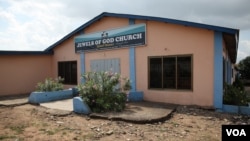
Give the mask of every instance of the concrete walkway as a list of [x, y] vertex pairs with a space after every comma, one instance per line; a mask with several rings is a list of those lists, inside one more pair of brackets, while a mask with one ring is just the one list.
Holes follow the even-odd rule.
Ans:
[[21, 96], [17, 97], [4, 97], [0, 98], [0, 106], [16, 106], [26, 104], [28, 104], [28, 96]]
[[[149, 123], [162, 121], [167, 119], [171, 117], [172, 114], [175, 110], [177, 106], [175, 105], [158, 103], [150, 102], [128, 102], [124, 111], [123, 112], [119, 112], [97, 113], [91, 113], [89, 116], [92, 118], [98, 118], [112, 120], [119, 120], [132, 122], [137, 123]], [[73, 100], [71, 99], [67, 99], [65, 100], [56, 101], [45, 103], [41, 103], [40, 106], [46, 107], [49, 114], [55, 115], [59, 115], [63, 112], [63, 115], [67, 115], [73, 112]], [[0, 97], [0, 106], [16, 106], [24, 104], [28, 104], [28, 97], [21, 97], [23, 98], [1, 99]]]
[[[40, 103], [40, 107], [41, 106], [51, 109], [60, 110], [71, 111], [72, 113], [73, 109], [73, 100], [71, 99], [67, 99], [65, 100], [55, 101], [44, 103]], [[0, 106], [16, 106], [20, 105], [29, 104], [28, 101], [28, 96], [18, 96], [16, 97], [4, 97], [0, 98]]]
[[69, 111], [73, 111], [73, 100], [71, 99], [65, 99], [67, 100], [54, 101], [46, 103], [40, 103], [40, 106], [47, 107], [45, 108], [55, 109]]

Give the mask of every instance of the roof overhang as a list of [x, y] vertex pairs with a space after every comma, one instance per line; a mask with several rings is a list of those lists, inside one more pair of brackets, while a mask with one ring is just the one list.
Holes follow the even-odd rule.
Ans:
[[52, 55], [53, 53], [53, 51], [0, 51], [0, 55]]
[[239, 31], [238, 30], [235, 34], [223, 33], [223, 37], [225, 44], [226, 47], [228, 51], [229, 57], [232, 63], [236, 63], [237, 58], [238, 44], [239, 35]]

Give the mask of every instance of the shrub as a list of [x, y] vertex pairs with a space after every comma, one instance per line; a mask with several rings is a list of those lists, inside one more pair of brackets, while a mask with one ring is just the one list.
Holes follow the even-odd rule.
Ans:
[[45, 92], [56, 91], [63, 90], [63, 83], [62, 85], [63, 79], [59, 77], [53, 80], [52, 78], [46, 78], [44, 82], [39, 82], [36, 87], [36, 91], [41, 92]]
[[226, 84], [223, 86], [225, 86], [223, 98], [223, 103], [225, 104], [236, 105], [243, 106], [247, 105], [248, 101], [249, 103], [249, 97], [248, 99], [247, 94], [245, 90], [244, 89], [243, 83], [238, 79], [236, 79], [236, 81], [232, 84], [234, 85], [230, 85]]
[[126, 91], [127, 91], [131, 89], [130, 80], [127, 78], [122, 78], [119, 74], [110, 72], [89, 72], [82, 75], [83, 79], [85, 79], [85, 83], [78, 86], [79, 91], [80, 95], [82, 98], [88, 105], [93, 112], [97, 112], [116, 111], [121, 111], [125, 108], [125, 104], [127, 99]]
[[238, 78], [236, 76], [235, 82], [234, 80], [233, 86], [234, 86], [240, 90], [243, 91], [245, 91], [244, 83]]

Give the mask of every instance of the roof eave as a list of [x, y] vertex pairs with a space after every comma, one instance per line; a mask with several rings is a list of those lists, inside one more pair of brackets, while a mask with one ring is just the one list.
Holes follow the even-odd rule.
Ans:
[[0, 51], [0, 55], [53, 55], [53, 51], [11, 51], [8, 50], [4, 51]]
[[227, 49], [229, 54], [229, 57], [232, 63], [236, 63], [237, 58], [238, 44], [239, 35], [239, 31], [238, 30], [236, 34], [233, 34], [223, 33], [223, 36], [225, 43]]

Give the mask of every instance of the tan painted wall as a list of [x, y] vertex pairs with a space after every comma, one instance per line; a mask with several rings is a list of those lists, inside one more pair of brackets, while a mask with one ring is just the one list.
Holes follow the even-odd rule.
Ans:
[[0, 96], [6, 96], [24, 94], [28, 94], [33, 91], [35, 90], [35, 86], [36, 86], [38, 82], [44, 81], [46, 77], [51, 77], [51, 55], [1, 55], [0, 58]]
[[[68, 39], [61, 44], [54, 48], [54, 54], [52, 58], [52, 71], [53, 77], [57, 77], [58, 75], [58, 61], [77, 61], [77, 63], [78, 85], [81, 81], [81, 68], [80, 55], [79, 53], [75, 53], [74, 41], [74, 37], [79, 35], [75, 35], [75, 36]], [[127, 76], [129, 72], [128, 64], [128, 60], [126, 60], [128, 57], [126, 49], [121, 49], [123, 50], [114, 50], [106, 51], [108, 50], [92, 53], [94, 52], [86, 52], [85, 54], [85, 58], [86, 68], [85, 66], [86, 72], [91, 70], [90, 69], [90, 65], [89, 64], [91, 59], [100, 59], [117, 58], [121, 58], [121, 63], [124, 64], [121, 68], [122, 74], [124, 73]], [[88, 27], [84, 30], [84, 34], [86, 34], [96, 32], [103, 30], [112, 29], [120, 27], [127, 26], [128, 25], [128, 21], [129, 20], [125, 19], [110, 17], [105, 17], [98, 21], [97, 21], [90, 26]], [[65, 85], [65, 89], [66, 88], [74, 87], [76, 85]]]
[[[94, 52], [86, 52], [85, 54], [86, 72], [90, 71], [90, 62], [91, 60], [102, 59], [107, 59], [120, 58], [120, 65], [121, 75], [124, 76], [128, 77], [129, 75], [129, 52], [128, 48], [124, 48], [122, 49], [106, 50]], [[128, 26], [128, 19], [124, 19], [111, 17], [105, 17], [93, 24], [89, 27], [85, 29], [84, 33], [88, 34], [89, 33], [97, 32], [105, 30], [107, 30]]]
[[[179, 104], [190, 105], [213, 106], [213, 51], [214, 33], [213, 31], [190, 27], [165, 23], [156, 22], [152, 21], [147, 21], [147, 45], [144, 47], [136, 47], [136, 68], [137, 90], [144, 91], [144, 99], [147, 100], [159, 102], [174, 103]], [[152, 90], [148, 89], [148, 56], [157, 56], [178, 55], [182, 54], [189, 54], [193, 55], [193, 91], [163, 90]], [[139, 21], [140, 23], [143, 21]]]
[[[136, 23], [146, 23], [147, 27], [147, 46], [136, 47], [136, 80], [137, 90], [144, 92], [144, 99], [146, 100], [160, 102], [182, 104], [192, 105], [211, 106], [213, 105], [213, 53], [214, 33], [213, 31], [190, 27], [165, 23], [150, 21], [136, 21]], [[182, 54], [189, 54], [193, 55], [193, 91], [162, 90], [148, 90], [148, 56], [155, 56], [180, 55]], [[125, 76], [129, 76], [129, 50], [125, 47], [124, 49], [108, 50], [93, 52], [89, 52], [85, 53], [86, 71], [90, 71], [90, 60], [100, 59], [117, 58], [121, 58], [121, 74]], [[128, 26], [128, 19], [112, 18], [106, 17], [88, 27], [85, 31], [85, 33], [91, 33], [115, 28], [119, 27]]]
[[[137, 91], [144, 91], [144, 99], [150, 101], [170, 103], [189, 105], [213, 106], [213, 102], [213, 53], [214, 31], [185, 26], [151, 21], [136, 21], [136, 23], [145, 23], [147, 27], [147, 45], [139, 47], [136, 47], [136, 80]], [[71, 37], [55, 48], [54, 49], [54, 55], [50, 56], [19, 56], [9, 57], [0, 56], [0, 65], [1, 67], [0, 74], [14, 74], [10, 76], [6, 75], [1, 76], [0, 87], [0, 95], [9, 94], [25, 93], [34, 89], [34, 84], [45, 79], [46, 76], [58, 77], [58, 61], [77, 61], [77, 65], [78, 83], [80, 83], [81, 70], [80, 57], [80, 53], [75, 53], [74, 42], [74, 37]], [[158, 56], [181, 55], [184, 54], [189, 54], [193, 56], [193, 90], [189, 91], [167, 90], [156, 90], [148, 89], [148, 56]], [[90, 71], [90, 60], [103, 59], [120, 58], [121, 74], [124, 76], [129, 76], [129, 48], [122, 48], [124, 49], [107, 50], [92, 52], [85, 52], [85, 65], [86, 71]], [[128, 26], [128, 19], [109, 17], [105, 17], [98, 21], [97, 21], [85, 29], [84, 34]], [[11, 85], [16, 84], [13, 91]], [[64, 87], [72, 87], [70, 84]], [[20, 73], [16, 74], [18, 68]], [[29, 81], [24, 83], [23, 83], [25, 79]], [[45, 68], [52, 68], [50, 69], [43, 69]]]
[[[61, 44], [55, 48], [54, 49], [54, 55], [52, 57], [52, 73], [54, 78], [58, 77], [58, 62], [61, 61], [77, 61], [77, 65], [78, 83], [82, 82], [81, 81], [80, 76], [81, 76], [80, 72], [81, 74], [80, 66], [81, 68], [80, 61], [80, 54], [76, 54], [75, 52], [74, 43], [74, 37], [71, 37], [71, 38], [65, 41]], [[77, 85], [65, 85], [64, 84], [65, 88], [68, 88], [76, 86]]]

